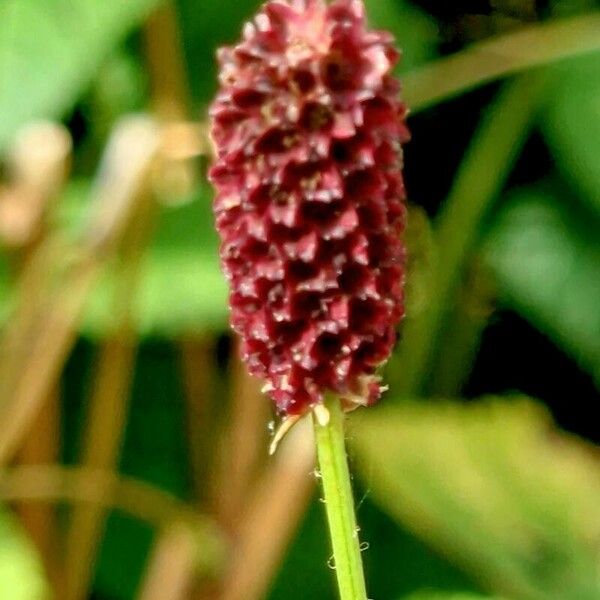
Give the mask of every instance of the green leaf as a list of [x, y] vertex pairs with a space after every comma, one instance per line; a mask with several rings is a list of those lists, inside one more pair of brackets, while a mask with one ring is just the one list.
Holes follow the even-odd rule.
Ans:
[[90, 81], [102, 62], [127, 33], [144, 19], [160, 0], [53, 0], [4, 0], [0, 5], [0, 150], [19, 127], [29, 120], [40, 118], [58, 118], [71, 108]]
[[356, 416], [350, 433], [360, 472], [375, 501], [395, 519], [421, 536], [476, 577], [490, 592], [526, 600], [593, 600], [600, 597], [598, 566], [600, 559], [600, 471], [595, 448], [559, 432], [543, 409], [524, 399], [490, 400], [468, 404], [446, 402], [405, 404], [366, 411]]
[[573, 357], [600, 382], [600, 255], [600, 249], [597, 242], [600, 231], [600, 223], [592, 217], [577, 212], [568, 198], [558, 198], [554, 185], [551, 190], [542, 188], [521, 189], [512, 195], [498, 217], [484, 246], [484, 258], [496, 277], [503, 302], [519, 312]]
[[558, 167], [595, 211], [600, 212], [600, 170], [598, 160], [600, 156], [600, 52], [570, 63], [566, 66], [555, 70], [557, 84], [548, 98], [548, 107], [541, 122], [543, 131], [557, 161]]
[[0, 598], [8, 600], [45, 600], [50, 598], [49, 592], [43, 571], [43, 567], [32, 544], [26, 537], [13, 516], [0, 506]]

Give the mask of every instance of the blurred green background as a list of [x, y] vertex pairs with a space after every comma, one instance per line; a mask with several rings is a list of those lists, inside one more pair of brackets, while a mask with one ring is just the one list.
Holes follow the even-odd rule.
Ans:
[[[240, 369], [227, 323], [227, 289], [219, 268], [206, 168], [211, 156], [205, 142], [206, 108], [216, 89], [215, 48], [234, 41], [260, 3], [248, 0], [0, 0], [0, 525], [0, 599], [141, 600], [199, 598], [335, 599], [322, 506], [309, 458], [297, 465], [287, 439], [277, 460], [266, 458], [270, 406]], [[596, 600], [600, 596], [600, 433], [597, 417], [600, 367], [600, 14], [592, 0], [414, 0], [367, 0], [371, 24], [392, 31], [404, 53], [399, 71], [412, 112], [405, 162], [409, 202], [407, 312], [396, 351], [384, 372], [391, 388], [379, 407], [350, 416], [349, 443], [370, 597], [380, 600], [495, 599]], [[122, 487], [112, 485], [114, 472], [126, 478]]]

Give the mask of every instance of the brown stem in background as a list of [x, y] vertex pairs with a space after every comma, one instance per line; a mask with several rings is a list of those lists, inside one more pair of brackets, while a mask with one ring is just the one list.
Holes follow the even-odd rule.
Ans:
[[165, 160], [161, 170], [161, 177], [156, 186], [157, 196], [165, 203], [179, 202], [187, 199], [197, 184], [198, 178], [198, 170], [193, 158], [185, 156], [189, 142], [189, 126], [178, 129], [177, 125], [186, 121], [190, 114], [190, 94], [186, 74], [186, 66], [177, 17], [177, 13], [174, 2], [168, 1], [156, 9], [148, 19], [143, 29], [146, 60], [150, 81], [153, 111], [159, 120], [170, 125], [170, 134], [165, 142], [173, 152], [164, 152]]
[[223, 552], [223, 542], [215, 523], [166, 492], [147, 483], [108, 472], [58, 466], [29, 466], [0, 471], [0, 501], [5, 502], [25, 501], [30, 502], [63, 502], [79, 504], [100, 505], [106, 509], [114, 508], [164, 531], [172, 524], [185, 525], [192, 534], [197, 546], [197, 566], [200, 571], [214, 571], [221, 564]]
[[[30, 124], [20, 131], [8, 153], [7, 161], [10, 180], [10, 187], [2, 204], [0, 238], [13, 246], [11, 260], [14, 274], [17, 279], [28, 261], [49, 235], [48, 223], [54, 202], [68, 175], [72, 146], [71, 138], [68, 131], [60, 125], [48, 122]], [[58, 529], [54, 507], [19, 503], [15, 508], [28, 534], [38, 549], [56, 596], [60, 597], [62, 587], [60, 562], [58, 558]], [[50, 464], [58, 460], [60, 449], [60, 393], [56, 388], [51, 390], [32, 427], [31, 435], [26, 437], [16, 458], [19, 464]], [[25, 297], [29, 306], [34, 307], [38, 298]], [[39, 284], [42, 273], [36, 271], [34, 287]]]
[[150, 76], [151, 92], [154, 112], [162, 119], [166, 121], [178, 121], [186, 119], [189, 111], [190, 99], [190, 94], [187, 82], [185, 60], [180, 36], [176, 10], [172, 2], [166, 2], [152, 13], [146, 22], [144, 29], [145, 54]]
[[[195, 159], [206, 151], [203, 133], [198, 134], [198, 126], [185, 122], [190, 113], [190, 95], [187, 83], [185, 62], [174, 2], [167, 2], [157, 9], [146, 22], [144, 29], [145, 53], [151, 84], [152, 104], [157, 117], [167, 124], [163, 138], [163, 154], [165, 158], [156, 190], [159, 199], [166, 203], [178, 202], [188, 197], [198, 181], [198, 167]], [[205, 503], [211, 466], [209, 458], [213, 453], [214, 441], [211, 414], [212, 387], [215, 366], [214, 343], [209, 337], [180, 340], [180, 358], [187, 408], [186, 426], [192, 475], [196, 499], [199, 505]], [[193, 587], [193, 548], [185, 531], [178, 529], [171, 529], [164, 532], [157, 543], [139, 596], [141, 600], [177, 600], [188, 596]]]
[[[102, 344], [87, 421], [82, 433], [83, 447], [81, 463], [87, 468], [117, 472], [119, 459], [129, 408], [130, 389], [133, 376], [137, 343], [133, 311], [140, 271], [141, 262], [149, 240], [155, 205], [148, 191], [141, 192], [144, 196], [123, 245], [119, 264], [117, 268], [112, 310], [114, 331]], [[89, 585], [92, 578], [96, 552], [103, 533], [106, 515], [101, 506], [81, 506], [73, 511], [66, 544], [67, 600], [81, 600], [87, 596]]]
[[305, 420], [294, 428], [287, 436], [274, 459], [255, 488], [242, 513], [232, 558], [227, 571], [220, 600], [258, 600], [265, 597], [291, 540], [305, 511], [315, 487], [314, 469], [315, 465], [314, 440], [309, 422]]
[[114, 508], [156, 527], [164, 527], [173, 520], [183, 520], [192, 526], [192, 521], [197, 518], [201, 520], [191, 508], [168, 493], [145, 482], [113, 473], [79, 467], [74, 467], [37, 465], [39, 466], [24, 466], [0, 470], [0, 500], [4, 502], [12, 502], [19, 500], [30, 502], [64, 502], [78, 504], [97, 504], [107, 508]]
[[179, 523], [174, 523], [165, 529], [160, 535], [154, 547], [147, 571], [141, 585], [139, 600], [183, 600], [188, 598], [196, 573], [196, 562], [197, 546], [193, 534], [189, 528]]
[[[176, 9], [173, 2], [167, 2], [154, 11], [144, 26], [145, 56], [150, 77], [153, 108], [159, 119], [165, 122], [162, 152], [165, 158], [158, 190], [163, 190], [163, 198], [183, 197], [192, 190], [197, 179], [195, 160], [206, 152], [205, 130], [198, 124], [187, 121], [190, 110], [190, 95], [186, 74], [186, 68]], [[209, 463], [215, 436], [211, 434], [211, 396], [215, 365], [214, 343], [210, 336], [201, 336], [179, 340], [181, 369], [187, 406], [186, 424], [191, 466], [196, 498], [200, 502], [206, 501], [206, 491], [208, 487]]]
[[208, 501], [207, 490], [212, 473], [209, 458], [213, 453], [216, 441], [212, 416], [212, 397], [215, 373], [215, 345], [209, 336], [183, 339], [180, 344], [181, 371], [183, 380], [187, 411], [186, 422], [191, 471], [196, 499], [199, 505], [203, 505]]
[[21, 267], [31, 253], [48, 232], [48, 221], [57, 198], [67, 179], [71, 161], [72, 141], [68, 130], [61, 125], [50, 122], [40, 121], [23, 127], [17, 134], [6, 155], [6, 168], [9, 179], [9, 186], [4, 190], [0, 189], [0, 244], [13, 251], [12, 257], [17, 267]]
[[267, 447], [268, 443], [267, 426], [270, 416], [270, 408], [269, 401], [260, 391], [261, 384], [259, 380], [249, 375], [244, 364], [240, 361], [237, 343], [233, 348], [230, 378], [231, 386], [231, 402], [226, 431], [222, 434], [220, 451], [221, 461], [214, 501], [219, 521], [226, 530], [235, 533], [252, 486], [255, 482], [267, 455]]
[[[64, 577], [62, 561], [58, 551], [60, 542], [56, 511], [54, 507], [49, 505], [33, 505], [29, 503], [17, 503], [16, 510], [26, 531], [38, 550], [56, 597], [61, 597], [64, 584]], [[59, 390], [56, 388], [49, 393], [36, 417], [31, 429], [31, 434], [22, 445], [16, 457], [16, 462], [21, 465], [47, 465], [58, 462], [60, 454], [61, 406]]]
[[[41, 306], [16, 323], [7, 337], [18, 347], [6, 349], [3, 342], [0, 354], [0, 465], [10, 460], [26, 435], [50, 390], [56, 385], [61, 369], [75, 340], [77, 326], [85, 303], [103, 264], [111, 257], [116, 246], [123, 236], [141, 198], [140, 191], [146, 184], [159, 147], [158, 130], [149, 120], [139, 118], [126, 120], [116, 130], [109, 144], [97, 184], [96, 213], [81, 240], [73, 247], [67, 247], [52, 283], [37, 291], [35, 298], [41, 298]], [[23, 274], [23, 279], [28, 280], [30, 272], [49, 262], [45, 255], [57, 244], [49, 243], [38, 250]]]
[[35, 317], [36, 312], [42, 308], [46, 299], [45, 291], [50, 275], [65, 252], [62, 242], [51, 236], [47, 225], [54, 201], [67, 176], [71, 150], [71, 139], [68, 133], [62, 126], [43, 122], [27, 126], [19, 132], [7, 158], [7, 170], [11, 180], [10, 187], [4, 191], [0, 190], [0, 243], [8, 247], [14, 281], [16, 305], [12, 311], [11, 318], [5, 325], [0, 343], [0, 375], [8, 376], [10, 369], [2, 369], [8, 365], [9, 359], [29, 350], [20, 337], [24, 324]]
[[[90, 405], [89, 413], [82, 437], [85, 444], [82, 461], [83, 466], [90, 469], [112, 470], [116, 471], [127, 418], [129, 393], [135, 356], [135, 342], [128, 332], [104, 342], [98, 363], [94, 390]], [[106, 514], [104, 509], [98, 505], [81, 505], [73, 510], [67, 535], [66, 550], [67, 592], [65, 596], [66, 600], [79, 600], [87, 597], [89, 584], [92, 577], [96, 551], [103, 533]]]

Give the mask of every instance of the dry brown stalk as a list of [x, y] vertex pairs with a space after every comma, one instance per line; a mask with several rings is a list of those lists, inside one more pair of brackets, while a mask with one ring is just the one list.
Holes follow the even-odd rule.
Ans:
[[[116, 471], [128, 410], [129, 389], [134, 365], [135, 343], [133, 339], [120, 336], [104, 341], [98, 363], [94, 390], [90, 405], [89, 413], [82, 438], [85, 444], [81, 463], [87, 468]], [[89, 583], [93, 573], [96, 551], [103, 533], [106, 513], [101, 505], [81, 505], [73, 509], [67, 535], [65, 560], [67, 576], [65, 597], [67, 600], [87, 597]]]
[[199, 572], [207, 571], [211, 572], [218, 568], [222, 560], [223, 550], [223, 540], [214, 522], [166, 492], [147, 483], [108, 472], [75, 467], [52, 466], [24, 466], [0, 471], [0, 502], [26, 501], [31, 502], [59, 502], [100, 505], [107, 509], [114, 508], [145, 522], [160, 530], [165, 530], [172, 524], [184, 525], [189, 529], [197, 543], [197, 563]]
[[6, 160], [9, 183], [5, 190], [0, 191], [0, 243], [17, 251], [15, 257], [20, 265], [46, 231], [47, 219], [58, 193], [63, 186], [69, 171], [72, 147], [72, 141], [69, 132], [61, 125], [50, 122], [42, 121], [32, 123], [22, 128], [17, 134], [13, 143], [7, 153]]
[[[7, 157], [10, 186], [0, 206], [0, 237], [12, 247], [11, 259], [14, 277], [18, 277], [30, 257], [49, 235], [49, 222], [55, 200], [68, 177], [72, 146], [70, 134], [63, 126], [49, 122], [38, 122], [24, 127], [17, 135]], [[17, 462], [21, 464], [50, 464], [58, 460], [60, 445], [60, 393], [56, 388], [51, 390], [33, 425], [31, 435], [26, 437], [17, 457]], [[16, 505], [17, 512], [27, 532], [37, 547], [56, 595], [60, 595], [61, 568], [58, 558], [58, 530], [55, 511], [52, 506], [33, 506], [27, 503]], [[46, 273], [35, 269], [35, 281], [26, 282], [36, 290]], [[23, 305], [32, 308], [36, 305], [33, 299]]]
[[[123, 241], [115, 274], [111, 330], [102, 345], [87, 420], [82, 432], [83, 448], [81, 462], [85, 467], [107, 471], [117, 471], [119, 458], [126, 425], [129, 406], [130, 389], [135, 361], [137, 338], [135, 330], [134, 307], [142, 259], [149, 241], [155, 206], [147, 181], [140, 181], [140, 188], [133, 193], [142, 197], [126, 237]], [[72, 514], [66, 545], [66, 600], [80, 600], [86, 597], [93, 573], [96, 551], [103, 534], [106, 514], [102, 507], [95, 505], [76, 507]]]
[[242, 514], [232, 558], [227, 571], [220, 600], [257, 600], [264, 598], [311, 497], [315, 486], [314, 470], [315, 466], [314, 441], [309, 421], [305, 419], [293, 429], [282, 443], [276, 455], [256, 486]]
[[143, 29], [145, 56], [149, 72], [153, 110], [158, 119], [168, 126], [164, 136], [165, 144], [164, 161], [160, 179], [156, 183], [157, 194], [164, 202], [178, 202], [186, 199], [197, 184], [198, 178], [198, 169], [193, 159], [198, 155], [189, 156], [190, 143], [197, 146], [198, 135], [189, 135], [196, 128], [185, 122], [190, 113], [190, 93], [186, 75], [186, 68], [183, 45], [181, 41], [176, 8], [174, 2], [169, 1], [161, 4], [149, 17]]
[[199, 505], [204, 505], [207, 500], [207, 489], [212, 475], [211, 466], [209, 459], [212, 455], [215, 441], [211, 402], [215, 375], [215, 345], [212, 339], [207, 336], [203, 337], [185, 338], [180, 342], [180, 353], [181, 369], [187, 408], [187, 414], [186, 425], [191, 469], [196, 499]]
[[271, 409], [268, 401], [260, 391], [261, 384], [259, 380], [250, 376], [240, 359], [237, 347], [233, 347], [230, 379], [231, 385], [231, 401], [226, 430], [221, 437], [220, 454], [221, 458], [220, 471], [217, 477], [214, 501], [219, 520], [223, 527], [234, 534], [254, 483], [262, 469], [267, 454], [268, 438], [267, 424], [270, 418]]
[[162, 119], [166, 121], [180, 121], [187, 118], [188, 110], [190, 103], [190, 94], [187, 82], [183, 52], [183, 46], [181, 42], [176, 10], [172, 2], [166, 2], [154, 11], [148, 19], [144, 27], [145, 56], [150, 75], [151, 91], [154, 112]]
[[196, 566], [197, 545], [191, 529], [180, 523], [173, 523], [160, 533], [158, 540], [155, 544], [147, 570], [141, 586], [139, 600], [183, 600], [188, 598], [197, 571]]
[[[159, 142], [158, 129], [149, 119], [137, 118], [124, 121], [116, 129], [107, 149], [96, 186], [96, 209], [81, 239], [62, 256], [61, 264], [56, 273], [52, 273], [52, 281], [33, 296], [41, 301], [34, 311], [24, 311], [27, 317], [17, 320], [8, 340], [15, 345], [1, 351], [0, 378], [0, 466], [11, 458], [28, 432], [44, 400], [56, 383], [63, 364], [75, 340], [76, 330], [84, 305], [102, 267], [111, 256], [127, 229], [142, 196], [139, 192], [147, 181], [156, 159]], [[33, 256], [21, 279], [35, 281], [29, 269], [43, 271], [43, 266], [51, 262], [43, 255], [61, 244], [53, 242], [43, 245]]]
[[[29, 536], [34, 543], [44, 564], [45, 570], [56, 597], [60, 597], [63, 584], [63, 576], [62, 561], [59, 554], [60, 542], [60, 534], [55, 507], [48, 505], [35, 505], [25, 502], [16, 504], [16, 510]], [[44, 402], [32, 426], [32, 433], [21, 446], [17, 456], [17, 463], [21, 465], [47, 465], [58, 462], [60, 449], [60, 397], [58, 389], [54, 388]]]

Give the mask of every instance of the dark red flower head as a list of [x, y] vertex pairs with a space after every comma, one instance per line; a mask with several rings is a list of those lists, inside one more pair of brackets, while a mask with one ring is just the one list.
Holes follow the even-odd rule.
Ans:
[[409, 138], [404, 122], [406, 109], [399, 99], [399, 84], [390, 73], [398, 58], [391, 34], [366, 30], [363, 3], [359, 0], [336, 0], [328, 5], [322, 0], [270, 0], [244, 29], [240, 44], [219, 50], [220, 90], [210, 110], [212, 136], [218, 155], [209, 175], [217, 191], [214, 210], [221, 239], [221, 264], [230, 283], [231, 325], [241, 337], [242, 356], [252, 374], [267, 380], [266, 389], [283, 415], [299, 415], [320, 401], [328, 389], [351, 403], [369, 404], [378, 398], [382, 389], [374, 371], [388, 358], [395, 340], [395, 327], [403, 315], [403, 280], [405, 253], [400, 237], [405, 219], [401, 144]]

